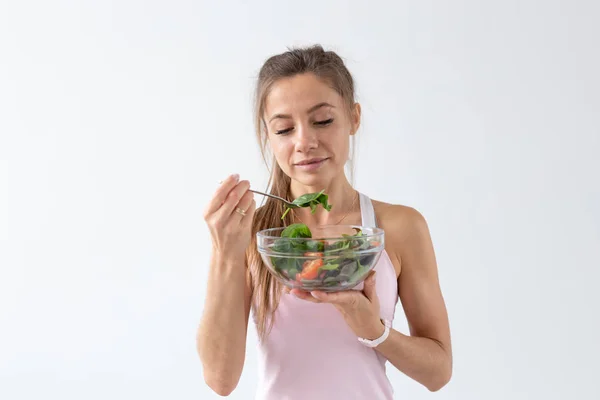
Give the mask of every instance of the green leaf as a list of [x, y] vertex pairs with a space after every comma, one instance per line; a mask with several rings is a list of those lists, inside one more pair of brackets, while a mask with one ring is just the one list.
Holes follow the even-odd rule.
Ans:
[[348, 260], [344, 260], [344, 264], [341, 268], [340, 272], [338, 276], [339, 279], [344, 279], [349, 280], [350, 278], [357, 270], [359, 268], [357, 260], [353, 259], [346, 259]]
[[351, 243], [349, 247], [355, 250], [363, 250], [369, 248], [369, 244], [364, 234], [360, 228], [352, 228], [357, 232], [353, 235], [343, 234], [341, 235]]
[[286, 209], [281, 218], [283, 220], [291, 208], [310, 207], [311, 213], [315, 213], [319, 203], [325, 210], [330, 211], [332, 206], [328, 202], [328, 195], [324, 193], [324, 190], [317, 193], [308, 193], [301, 196], [292, 201], [292, 205], [286, 205]]
[[296, 279], [296, 275], [300, 272], [298, 269], [294, 268], [288, 270], [288, 274], [290, 279], [294, 280]]
[[[272, 263], [276, 270], [277, 270], [281, 273], [283, 271], [287, 271], [290, 276], [292, 275], [291, 272], [297, 270], [295, 260], [294, 258], [280, 257], [272, 256], [271, 259]], [[295, 271], [293, 274], [295, 278]]]
[[332, 206], [333, 205], [328, 204], [328, 195], [324, 194], [321, 194], [321, 195], [318, 199], [320, 203], [323, 207], [325, 210], [330, 211]]
[[289, 238], [311, 238], [312, 234], [310, 230], [307, 225], [300, 223], [296, 223], [290, 225], [283, 230], [280, 237]]
[[339, 264], [330, 264], [328, 263], [319, 268], [319, 270], [327, 270], [325, 271], [335, 270], [339, 268]]
[[293, 201], [291, 202], [294, 204], [300, 207], [305, 207], [312, 203], [316, 201], [320, 202], [319, 198], [324, 194], [324, 190], [321, 191], [317, 193], [309, 193], [302, 195]]
[[328, 245], [325, 249], [325, 254], [328, 254], [337, 253], [350, 248], [350, 241], [348, 240], [340, 240], [342, 241], [337, 241], [332, 244]]
[[296, 254], [300, 255], [306, 252], [306, 246], [303, 242], [299, 241], [295, 241], [287, 240], [287, 238], [282, 238], [276, 240], [272, 247], [273, 251], [277, 253], [282, 253], [291, 255]]
[[350, 283], [354, 283], [358, 281], [366, 272], [367, 271], [367, 267], [362, 265], [358, 259], [357, 258], [356, 262], [358, 266], [354, 273], [350, 276], [349, 281]]
[[324, 248], [324, 242], [322, 241], [316, 240], [306, 241], [306, 247], [307, 251], [314, 252], [323, 252]]

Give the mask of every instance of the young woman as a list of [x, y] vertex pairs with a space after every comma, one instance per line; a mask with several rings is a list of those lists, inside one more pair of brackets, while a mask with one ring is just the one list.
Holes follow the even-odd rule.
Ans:
[[[355, 100], [353, 78], [339, 56], [318, 46], [287, 51], [265, 61], [259, 75], [256, 96], [256, 117], [257, 135], [264, 155], [267, 150], [273, 155], [269, 192], [292, 200], [303, 194], [325, 191], [334, 207], [329, 212], [320, 207], [313, 215], [308, 208], [294, 209], [281, 221], [285, 206], [280, 201], [269, 199], [258, 210], [247, 181], [234, 174], [222, 182], [204, 212], [212, 238], [212, 250], [205, 307], [197, 335], [198, 351], [203, 367], [205, 382], [218, 394], [226, 396], [235, 389], [244, 366], [248, 320], [251, 312], [260, 340], [258, 399], [393, 399], [393, 390], [386, 375], [386, 361], [433, 392], [449, 382], [452, 371], [452, 353], [448, 318], [439, 283], [434, 251], [425, 219], [419, 212], [410, 207], [373, 200], [353, 188], [346, 177], [345, 166], [349, 159], [350, 140], [359, 128], [361, 111]], [[337, 293], [307, 292], [285, 289], [268, 272], [256, 250], [255, 234], [258, 230], [286, 225], [300, 221], [311, 228], [323, 224], [351, 224], [382, 227], [386, 236], [385, 250], [368, 278], [355, 289]], [[410, 336], [390, 328], [398, 299], [402, 304], [410, 329]], [[383, 171], [393, 179], [393, 170]]]

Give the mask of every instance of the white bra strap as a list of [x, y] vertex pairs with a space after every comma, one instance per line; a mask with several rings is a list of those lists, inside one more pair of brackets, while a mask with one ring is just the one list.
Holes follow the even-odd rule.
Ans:
[[362, 225], [368, 227], [377, 227], [374, 209], [371, 199], [363, 193], [359, 193], [360, 201], [361, 216], [362, 220]]

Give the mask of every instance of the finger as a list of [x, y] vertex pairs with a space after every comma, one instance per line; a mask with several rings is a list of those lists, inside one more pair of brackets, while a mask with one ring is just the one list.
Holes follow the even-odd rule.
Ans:
[[242, 180], [228, 193], [226, 198], [221, 207], [217, 212], [217, 213], [221, 215], [227, 219], [238, 205], [241, 199], [250, 186], [249, 182], [246, 180]]
[[236, 186], [239, 181], [239, 174], [232, 174], [222, 182], [213, 195], [212, 199], [207, 206], [205, 212], [208, 215], [213, 213], [217, 211], [221, 206], [227, 197], [230, 191]]
[[355, 290], [349, 290], [338, 292], [328, 293], [320, 291], [312, 291], [311, 294], [314, 298], [322, 302], [330, 303], [345, 306], [351, 306], [357, 303], [357, 296], [362, 296], [362, 294]]
[[246, 223], [252, 223], [253, 219], [256, 209], [256, 202], [254, 198], [253, 198], [250, 205], [247, 210], [246, 212], [246, 216], [242, 221], [242, 222], [246, 221]]
[[377, 302], [378, 300], [376, 289], [376, 272], [371, 270], [367, 278], [366, 279], [365, 278], [363, 291], [366, 297], [373, 303]]
[[304, 291], [300, 289], [295, 289], [295, 288], [290, 291], [290, 293], [303, 300], [309, 301], [315, 303], [320, 303], [320, 301], [312, 296], [311, 293]]
[[240, 221], [247, 216], [247, 213], [254, 199], [254, 195], [251, 191], [246, 191], [241, 198], [238, 203], [233, 212], [232, 217], [239, 222]]

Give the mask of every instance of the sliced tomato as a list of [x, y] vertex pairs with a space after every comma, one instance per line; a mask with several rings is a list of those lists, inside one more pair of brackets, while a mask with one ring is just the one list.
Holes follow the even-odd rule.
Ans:
[[323, 259], [316, 259], [314, 260], [307, 260], [303, 265], [303, 269], [301, 273], [301, 279], [307, 279], [311, 280], [314, 279], [318, 276], [318, 272], [319, 268], [323, 265]]

